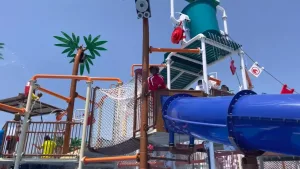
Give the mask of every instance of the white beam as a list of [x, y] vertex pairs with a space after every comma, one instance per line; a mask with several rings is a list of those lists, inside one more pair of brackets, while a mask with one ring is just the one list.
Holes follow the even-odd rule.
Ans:
[[171, 84], [179, 78], [184, 72], [180, 72], [179, 74], [174, 77], [171, 81]]
[[172, 69], [183, 72], [183, 73], [187, 73], [193, 75], [197, 77], [199, 76], [199, 74], [186, 70], [173, 66], [171, 66]]
[[194, 63], [202, 65], [202, 62], [199, 61], [194, 59], [189, 58], [180, 54], [174, 54], [172, 55], [182, 59], [187, 60]]

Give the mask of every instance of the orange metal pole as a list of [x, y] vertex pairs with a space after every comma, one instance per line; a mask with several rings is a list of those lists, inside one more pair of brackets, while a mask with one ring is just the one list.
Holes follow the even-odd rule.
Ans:
[[201, 52], [200, 48], [196, 49], [188, 49], [172, 48], [153, 48], [151, 45], [149, 49], [151, 51], [149, 51], [150, 53], [155, 52], [169, 52], [184, 53], [189, 53], [200, 54]]
[[123, 83], [119, 78], [107, 77], [91, 77], [91, 79], [90, 77], [91, 81], [117, 81], [119, 83]]
[[118, 83], [122, 83], [122, 82], [119, 78], [109, 77], [92, 77], [84, 76], [68, 75], [60, 75], [44, 74], [38, 74], [34, 76], [33, 75], [32, 80], [43, 79], [41, 78], [46, 79], [67, 79], [78, 80], [95, 81], [117, 81]]
[[18, 108], [14, 107], [4, 104], [0, 103], [0, 108], [1, 108], [8, 111], [19, 113], [25, 113], [25, 109], [23, 108]]
[[221, 84], [221, 81], [218, 79], [210, 77], [208, 77], [208, 79], [216, 82], [218, 86]]
[[[134, 69], [135, 67], [139, 67], [143, 65], [141, 64], [133, 64], [131, 67], [131, 75], [133, 78], [134, 74]], [[166, 65], [164, 64], [150, 64], [149, 67], [152, 66], [162, 67], [166, 67]]]
[[84, 157], [83, 161], [85, 164], [94, 163], [112, 162], [119, 161], [124, 161], [137, 160], [139, 159], [139, 155], [134, 155], [132, 156], [124, 156], [108, 157], [94, 158], [90, 158]]
[[39, 90], [53, 96], [66, 101], [67, 102], [71, 101], [70, 100], [70, 98], [68, 98], [59, 94], [56, 93], [44, 88], [40, 87], [36, 89]]
[[86, 98], [78, 94], [77, 97], [78, 98], [84, 101], [86, 101]]
[[83, 76], [69, 75], [60, 75], [44, 74], [38, 74], [34, 76], [33, 75], [32, 80], [43, 79], [41, 78], [46, 79], [67, 79], [80, 80], [84, 80], [91, 81], [91, 78], [87, 76]]

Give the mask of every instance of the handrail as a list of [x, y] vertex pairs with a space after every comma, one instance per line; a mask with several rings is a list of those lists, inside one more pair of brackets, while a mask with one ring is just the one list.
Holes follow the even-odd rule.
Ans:
[[215, 81], [218, 86], [220, 86], [221, 82], [221, 80], [211, 77], [208, 77], [208, 80]]
[[13, 112], [18, 113], [25, 113], [26, 112], [24, 108], [18, 108], [4, 104], [0, 103], [0, 108], [4, 109], [4, 110]]
[[126, 156], [122, 156], [108, 157], [92, 158], [85, 157], [81, 160], [85, 163], [83, 164], [96, 163], [111, 162], [119, 161], [123, 161], [138, 160], [139, 159], [139, 155], [137, 154], [138, 155]]
[[[142, 64], [133, 64], [131, 67], [131, 75], [133, 78], [134, 74], [134, 68], [137, 67], [142, 66]], [[166, 67], [166, 65], [164, 64], [150, 64], [149, 67], [152, 66], [162, 67]]]
[[86, 101], [86, 98], [85, 97], [78, 94], [77, 97], [78, 99], [82, 99], [80, 100]]
[[174, 48], [153, 48], [155, 47], [150, 46], [149, 51], [150, 53], [155, 52], [169, 52], [184, 53], [188, 53], [199, 54], [201, 53], [201, 49], [200, 48], [194, 49], [190, 49]]
[[82, 76], [70, 75], [62, 75], [46, 74], [38, 74], [34, 75], [31, 79], [31, 80], [44, 79], [48, 79], [46, 78], [53, 79], [66, 79], [81, 80], [92, 81], [90, 77], [86, 76]]
[[91, 79], [90, 77], [91, 81], [116, 81], [120, 84], [122, 84], [123, 83], [121, 79], [120, 78], [106, 77], [91, 77]]
[[95, 81], [118, 81], [116, 82], [121, 83], [123, 82], [119, 79], [121, 78], [107, 77], [92, 77], [84, 76], [68, 75], [62, 75], [46, 74], [38, 74], [34, 75], [31, 79], [31, 80], [44, 79], [48, 79], [46, 78], [53, 79], [69, 79], [78, 80]]
[[63, 96], [57, 93], [51, 91], [42, 87], [38, 87], [37, 90], [40, 90], [38, 91], [44, 92], [48, 94], [58, 98], [64, 100], [69, 103], [70, 102], [70, 98]]

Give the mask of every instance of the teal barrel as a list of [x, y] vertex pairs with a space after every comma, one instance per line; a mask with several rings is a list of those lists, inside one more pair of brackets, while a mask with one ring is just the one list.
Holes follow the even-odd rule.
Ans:
[[187, 29], [188, 27], [190, 34], [191, 39], [201, 33], [205, 35], [209, 32], [212, 33], [216, 34], [220, 34], [218, 23], [216, 16], [216, 6], [220, 3], [216, 0], [197, 0], [193, 2], [192, 2], [187, 6], [183, 9], [182, 13], [188, 15], [191, 20], [191, 22], [187, 24]]

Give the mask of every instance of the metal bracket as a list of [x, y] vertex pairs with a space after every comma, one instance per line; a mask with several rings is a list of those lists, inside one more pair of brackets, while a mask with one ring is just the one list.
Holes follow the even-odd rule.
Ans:
[[234, 121], [233, 117], [234, 115], [233, 113], [234, 107], [240, 98], [246, 95], [256, 95], [256, 93], [254, 91], [250, 90], [242, 90], [235, 95], [231, 101], [228, 110], [227, 122], [228, 130], [228, 138], [232, 145], [238, 150], [239, 150], [245, 154], [254, 155], [258, 155], [258, 156], [264, 153], [264, 152], [259, 150], [251, 151], [245, 149], [240, 145], [239, 141], [238, 136], [234, 131]]

